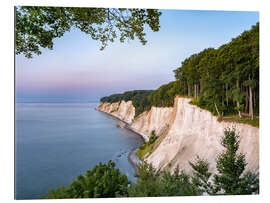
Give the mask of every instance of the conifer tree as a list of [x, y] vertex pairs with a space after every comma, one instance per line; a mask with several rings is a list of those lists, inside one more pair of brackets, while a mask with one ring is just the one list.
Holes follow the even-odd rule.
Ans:
[[190, 162], [190, 164], [193, 170], [193, 175], [192, 182], [195, 187], [199, 188], [201, 192], [205, 192], [210, 195], [221, 194], [230, 195], [253, 194], [259, 194], [259, 182], [258, 175], [250, 171], [244, 173], [247, 163], [245, 159], [245, 155], [238, 152], [239, 146], [239, 137], [236, 132], [235, 128], [229, 128], [224, 130], [224, 136], [221, 141], [222, 146], [225, 148], [225, 151], [219, 155], [217, 159], [216, 166], [218, 173], [213, 175], [209, 171], [209, 164], [207, 161], [203, 160], [198, 157], [194, 163]]
[[218, 191], [224, 191], [224, 193], [229, 195], [242, 194], [250, 194], [259, 192], [257, 175], [253, 173], [249, 172], [244, 174], [244, 171], [247, 164], [244, 154], [238, 153], [239, 145], [239, 135], [237, 135], [235, 128], [229, 129], [229, 128], [224, 130], [224, 136], [221, 142], [222, 146], [225, 147], [225, 151], [219, 155], [217, 160], [216, 167], [219, 173], [214, 175], [214, 184]]

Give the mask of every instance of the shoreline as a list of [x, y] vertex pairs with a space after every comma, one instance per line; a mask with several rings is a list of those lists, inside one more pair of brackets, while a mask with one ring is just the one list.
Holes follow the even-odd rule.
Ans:
[[[139, 147], [137, 148], [133, 148], [128, 155], [128, 160], [134, 169], [136, 174], [138, 171], [137, 164], [140, 164], [142, 161], [137, 157], [136, 152], [138, 151]], [[139, 133], [133, 130], [127, 122], [122, 120], [119, 118], [106, 112], [98, 110], [97, 108], [94, 109], [105, 114], [113, 118], [118, 120], [119, 121], [124, 123], [124, 128], [139, 136], [142, 140], [143, 142], [145, 141], [143, 136]]]
[[137, 165], [143, 162], [138, 158], [137, 154], [136, 156], [136, 152], [137, 152], [139, 148], [135, 148], [129, 153], [128, 158], [129, 161], [133, 167], [135, 171], [135, 175], [136, 174], [138, 173], [138, 169]]

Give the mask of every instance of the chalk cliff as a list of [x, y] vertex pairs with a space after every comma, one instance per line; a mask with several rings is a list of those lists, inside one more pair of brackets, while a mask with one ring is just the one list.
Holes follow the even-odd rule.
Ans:
[[180, 169], [190, 173], [191, 168], [188, 162], [194, 160], [197, 155], [204, 159], [209, 161], [210, 165], [210, 171], [216, 171], [215, 162], [218, 154], [222, 152], [223, 148], [220, 143], [225, 128], [234, 126], [240, 137], [240, 147], [239, 151], [245, 154], [248, 163], [246, 170], [258, 171], [259, 167], [259, 128], [251, 126], [247, 124], [218, 121], [216, 116], [214, 116], [209, 112], [189, 103], [192, 99], [186, 98], [176, 97], [174, 103], [174, 107], [152, 107], [150, 111], [144, 112], [134, 119], [135, 109], [131, 101], [127, 102], [123, 101], [115, 103], [100, 103], [97, 109], [110, 114], [130, 124], [130, 128], [142, 135], [147, 142], [153, 129], [157, 136], [162, 136], [160, 143], [151, 154], [147, 155], [143, 158], [149, 163], [151, 163], [157, 168], [166, 168], [172, 171], [178, 164]]
[[102, 102], [98, 105], [97, 110], [105, 112], [114, 116], [130, 124], [133, 120], [135, 115], [135, 108], [132, 104], [132, 101], [126, 101], [128, 102], [122, 101], [120, 102], [110, 103], [104, 102], [106, 103], [102, 103]]

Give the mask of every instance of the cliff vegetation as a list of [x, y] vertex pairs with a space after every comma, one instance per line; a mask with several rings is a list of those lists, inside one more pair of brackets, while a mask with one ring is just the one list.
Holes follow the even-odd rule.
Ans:
[[259, 22], [248, 31], [243, 32], [242, 34], [216, 49], [212, 48], [208, 48], [185, 59], [178, 68], [174, 70], [176, 81], [163, 85], [156, 90], [138, 90], [126, 92], [122, 94], [117, 94], [102, 98], [100, 102], [115, 102], [123, 100], [131, 100], [136, 110], [135, 117], [144, 111], [149, 110], [152, 106], [161, 107], [166, 107], [173, 106], [175, 96], [178, 95], [184, 97], [194, 97], [191, 103], [209, 111], [218, 116], [224, 120], [233, 120], [239, 122], [247, 123], [255, 126], [259, 126]]

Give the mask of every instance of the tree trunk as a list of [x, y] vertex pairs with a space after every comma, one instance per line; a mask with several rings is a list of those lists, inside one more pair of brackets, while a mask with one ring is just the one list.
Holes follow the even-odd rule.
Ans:
[[254, 118], [253, 111], [253, 102], [252, 89], [250, 85], [249, 87], [249, 96], [250, 94], [249, 99], [249, 115], [253, 121]]
[[245, 112], [248, 112], [248, 106], [249, 100], [248, 102], [249, 98], [248, 91], [248, 87], [246, 87], [246, 91], [245, 104]]
[[218, 114], [220, 117], [220, 114], [217, 107], [216, 103], [214, 102], [215, 107]]
[[253, 95], [254, 101], [253, 105], [254, 103], [254, 109], [256, 106], [256, 90], [254, 90]]
[[[240, 103], [241, 102], [237, 101], [238, 113], [240, 119], [242, 117], [241, 112], [239, 109], [240, 105]], [[237, 81], [237, 87], [239, 90], [239, 81]]]
[[194, 97], [196, 101], [196, 84], [194, 84]]
[[198, 97], [199, 85], [197, 83], [196, 86], [196, 100]]
[[196, 83], [194, 89], [195, 87], [195, 99], [199, 98], [198, 97], [199, 89], [199, 85], [197, 84]]
[[203, 91], [203, 83], [201, 79], [200, 84], [200, 93], [204, 92]]
[[196, 84], [195, 88], [196, 86], [196, 100], [198, 97], [198, 85]]
[[199, 84], [197, 84], [197, 99], [199, 95]]
[[228, 107], [228, 85], [226, 83], [226, 103]]
[[188, 84], [188, 96], [190, 96], [191, 91], [190, 90], [190, 86]]

